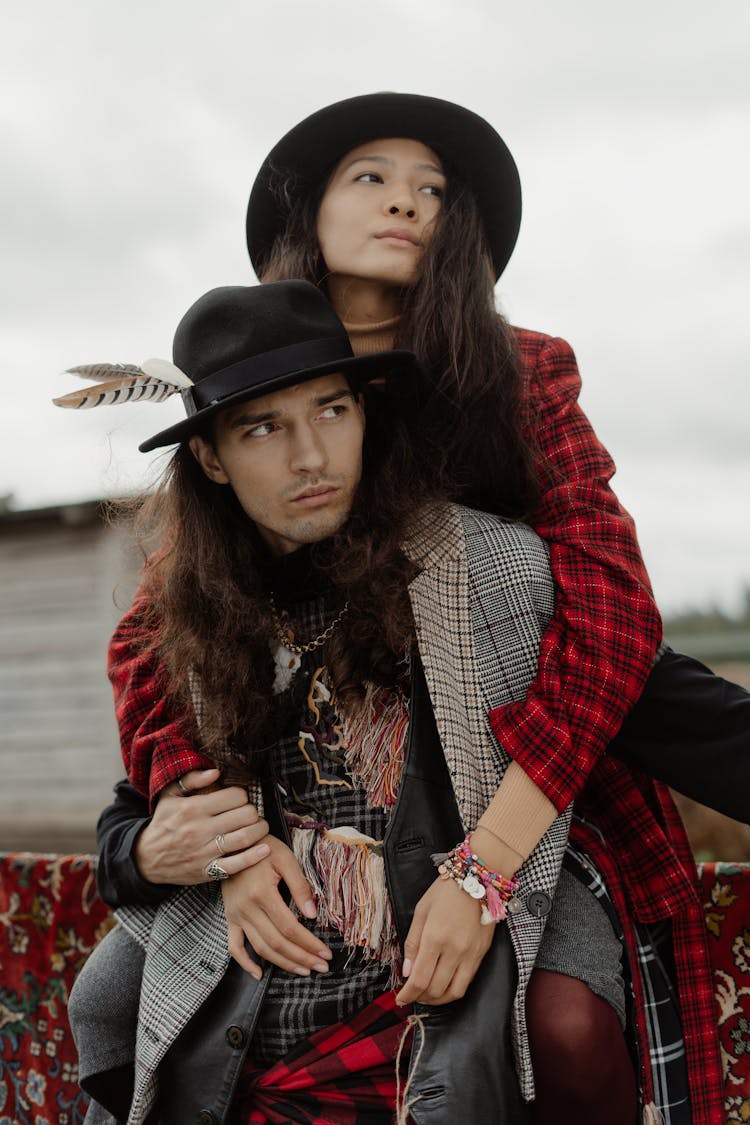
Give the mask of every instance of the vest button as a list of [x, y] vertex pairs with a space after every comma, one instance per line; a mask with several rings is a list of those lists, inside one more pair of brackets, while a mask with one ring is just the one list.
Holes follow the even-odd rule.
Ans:
[[239, 1049], [244, 1046], [246, 1038], [244, 1030], [240, 1027], [236, 1025], [232, 1025], [227, 1029], [225, 1037], [228, 1045], [234, 1049]]
[[209, 1110], [202, 1110], [198, 1115], [198, 1125], [216, 1125], [216, 1118], [213, 1112]]
[[526, 903], [527, 910], [536, 918], [540, 918], [548, 914], [552, 905], [552, 901], [549, 895], [542, 891], [538, 890], [530, 893], [527, 898]]

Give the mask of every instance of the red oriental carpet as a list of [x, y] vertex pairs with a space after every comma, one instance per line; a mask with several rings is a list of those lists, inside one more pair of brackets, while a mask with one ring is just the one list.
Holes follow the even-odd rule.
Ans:
[[701, 878], [706, 914], [706, 923], [711, 939], [712, 957], [715, 970], [715, 994], [725, 1086], [724, 1104], [727, 1123], [750, 1123], [750, 864], [713, 863], [702, 865]]
[[112, 925], [109, 910], [97, 897], [93, 857], [22, 854], [0, 856], [0, 1125], [82, 1125], [89, 1099], [79, 1090], [77, 1056], [67, 1020], [67, 1000], [76, 975], [95, 945]]

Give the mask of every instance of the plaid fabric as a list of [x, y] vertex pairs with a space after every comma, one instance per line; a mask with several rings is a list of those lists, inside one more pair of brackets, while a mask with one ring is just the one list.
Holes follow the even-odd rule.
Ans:
[[195, 750], [195, 724], [193, 716], [178, 717], [165, 695], [163, 678], [153, 657], [143, 652], [144, 632], [142, 612], [147, 600], [137, 595], [135, 600], [116, 628], [108, 649], [108, 673], [114, 692], [115, 714], [119, 732], [122, 756], [128, 778], [133, 786], [153, 801], [164, 787], [192, 769], [208, 768], [212, 764]]
[[[337, 1023], [303, 1040], [269, 1069], [265, 1070], [248, 1061], [239, 1082], [232, 1118], [233, 1125], [286, 1125], [291, 1122], [307, 1125], [391, 1125], [396, 1104], [397, 1088], [396, 1057], [406, 1031], [405, 1023], [410, 1010], [397, 1008], [394, 991], [390, 991], [378, 997], [348, 1021]], [[402, 1078], [409, 1058], [409, 1043], [405, 1040], [402, 1055]]]
[[[663, 1117], [663, 1125], [691, 1125], [692, 1120], [689, 1099], [685, 1047], [679, 1015], [679, 1005], [657, 944], [659, 932], [667, 943], [671, 934], [668, 924], [652, 928], [636, 925], [633, 930], [635, 961], [629, 959], [626, 947], [623, 966], [629, 986], [629, 1042], [636, 1058], [642, 1057], [645, 1045], [634, 1040], [632, 1023], [635, 994], [633, 983], [634, 971], [638, 975], [646, 1027], [648, 1053], [654, 1100]], [[590, 856], [569, 844], [564, 864], [588, 889], [604, 907], [619, 941], [626, 946], [625, 932], [600, 874], [593, 864]], [[640, 1090], [641, 1106], [648, 1103], [649, 1091], [644, 1091], [642, 1080]], [[645, 1068], [640, 1071], [642, 1079]]]
[[671, 927], [666, 923], [659, 927], [643, 927], [636, 924], [635, 935], [644, 994], [650, 1057], [656, 1104], [661, 1110], [665, 1125], [689, 1125], [692, 1121], [685, 1045], [679, 1016], [680, 1008], [673, 983], [665, 966], [664, 957], [671, 944]]
[[127, 1125], [143, 1125], [155, 1104], [158, 1090], [157, 1069], [167, 1050], [222, 979], [229, 962], [227, 927], [220, 890], [216, 882], [179, 889], [157, 907], [122, 907], [114, 913], [124, 928], [145, 951], [145, 956], [134, 1060], [134, 1092]]
[[543, 496], [531, 523], [550, 548], [550, 564], [556, 585], [555, 615], [541, 642], [537, 675], [524, 700], [492, 714], [493, 730], [502, 745], [561, 811], [572, 801], [642, 690], [661, 639], [661, 625], [636, 537], [634, 524], [608, 485], [616, 467], [577, 402], [581, 384], [573, 352], [565, 341], [523, 330], [515, 330], [527, 379], [528, 425], [538, 444]]
[[[722, 1075], [712, 989], [712, 970], [694, 864], [679, 817], [666, 789], [659, 787], [658, 793], [646, 779], [624, 785], [616, 761], [607, 758], [594, 773], [605, 770], [613, 775], [608, 786], [596, 776], [586, 789], [588, 801], [575, 804], [582, 816], [573, 818], [570, 841], [587, 853], [601, 875], [622, 927], [625, 947], [631, 965], [639, 963], [637, 925], [651, 926], [671, 920], [678, 995], [685, 1047], [693, 1125], [722, 1125]], [[649, 1057], [649, 1033], [645, 988], [640, 974], [635, 974], [632, 981], [634, 997], [634, 1024], [641, 1062], [640, 1083], [646, 1102], [655, 1100], [655, 1078], [643, 1061]], [[643, 856], [643, 865], [639, 870], [634, 856]]]
[[[531, 529], [461, 507], [438, 505], [422, 514], [419, 526], [404, 548], [424, 568], [409, 587], [420, 652], [440, 737], [465, 829], [472, 830], [495, 793], [510, 759], [494, 738], [487, 718], [489, 708], [522, 698], [533, 672], [540, 638], [552, 610], [552, 592], [545, 546]], [[525, 1017], [525, 992], [546, 922], [531, 909], [523, 909], [506, 920], [518, 964], [518, 987], [514, 1006], [512, 1034], [521, 1091], [525, 1099], [533, 1098], [534, 1088]], [[558, 817], [518, 871], [522, 903], [536, 890], [553, 897], [565, 849], [570, 811]]]
[[333, 955], [328, 973], [313, 973], [308, 977], [302, 978], [275, 968], [268, 986], [253, 1037], [252, 1056], [258, 1066], [270, 1067], [300, 1040], [337, 1022], [344, 1022], [360, 1009], [392, 986], [390, 970], [377, 960], [366, 960], [362, 951], [348, 949], [338, 932], [316, 928], [316, 932], [329, 947]]

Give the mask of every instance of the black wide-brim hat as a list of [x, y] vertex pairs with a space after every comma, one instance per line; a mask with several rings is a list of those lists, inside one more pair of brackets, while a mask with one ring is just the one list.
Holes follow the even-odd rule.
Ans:
[[[362, 143], [392, 137], [406, 137], [419, 140], [433, 150], [469, 186], [478, 204], [497, 279], [507, 265], [518, 237], [521, 215], [521, 186], [516, 164], [505, 142], [485, 119], [460, 105], [436, 98], [413, 94], [383, 92], [345, 99], [313, 113], [290, 130], [269, 152], [253, 184], [247, 212], [247, 242], [252, 263], [259, 276], [274, 241], [285, 225], [289, 201], [317, 190], [342, 156]], [[280, 179], [285, 187], [282, 193], [277, 190]]]
[[204, 430], [205, 426], [220, 410], [332, 372], [341, 372], [357, 386], [376, 378], [402, 374], [416, 369], [414, 352], [394, 350], [355, 358], [345, 329], [332, 307], [316, 285], [296, 279], [261, 285], [221, 287], [211, 290], [192, 305], [178, 325], [173, 342], [173, 362], [193, 383], [181, 392], [188, 417], [143, 442], [138, 448], [143, 452], [178, 443]]

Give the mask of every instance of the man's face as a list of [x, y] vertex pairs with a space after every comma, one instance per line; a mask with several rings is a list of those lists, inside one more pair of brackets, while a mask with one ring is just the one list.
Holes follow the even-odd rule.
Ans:
[[286, 554], [307, 543], [319, 541], [336, 532], [347, 520], [361, 476], [364, 416], [361, 400], [355, 398], [343, 374], [329, 374], [220, 411], [214, 421], [214, 445], [197, 435], [190, 439], [190, 447], [210, 480], [231, 486], [243, 508], [274, 555]]

